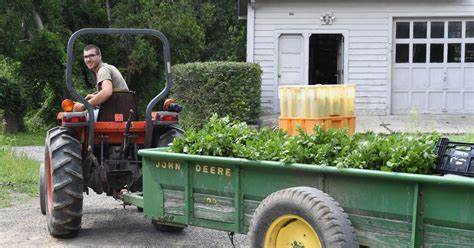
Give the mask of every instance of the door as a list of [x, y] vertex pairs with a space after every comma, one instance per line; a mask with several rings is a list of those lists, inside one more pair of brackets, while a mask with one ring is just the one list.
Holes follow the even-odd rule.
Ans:
[[303, 77], [303, 66], [304, 58], [303, 60], [304, 48], [303, 42], [304, 40], [302, 34], [283, 34], [279, 37], [278, 48], [278, 85], [305, 85], [306, 83]]
[[416, 113], [449, 114], [457, 114], [474, 113], [474, 19], [401, 19], [394, 22], [394, 53], [392, 85], [392, 114]]
[[344, 37], [341, 35], [340, 35], [337, 54], [337, 83], [340, 84], [344, 84]]

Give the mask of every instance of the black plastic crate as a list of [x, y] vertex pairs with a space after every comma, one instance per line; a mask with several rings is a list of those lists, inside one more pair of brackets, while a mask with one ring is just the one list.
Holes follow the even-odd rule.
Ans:
[[435, 171], [446, 174], [454, 174], [472, 177], [474, 177], [474, 143], [453, 142], [446, 138], [440, 138], [437, 143], [435, 152], [437, 156]]

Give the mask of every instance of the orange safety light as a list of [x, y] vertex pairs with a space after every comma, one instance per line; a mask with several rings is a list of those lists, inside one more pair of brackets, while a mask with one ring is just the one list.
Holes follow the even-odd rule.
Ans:
[[74, 108], [74, 103], [73, 101], [69, 99], [66, 99], [62, 101], [61, 106], [64, 112], [72, 112]]
[[169, 107], [173, 102], [174, 104], [174, 100], [170, 98], [166, 99], [163, 105], [163, 110], [168, 111]]

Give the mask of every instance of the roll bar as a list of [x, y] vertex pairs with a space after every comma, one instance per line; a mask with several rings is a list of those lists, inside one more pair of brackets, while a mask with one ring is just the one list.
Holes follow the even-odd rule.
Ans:
[[152, 138], [152, 129], [151, 112], [156, 103], [165, 97], [170, 91], [172, 84], [171, 64], [170, 59], [171, 59], [169, 42], [165, 35], [159, 31], [151, 29], [140, 29], [118, 28], [85, 28], [79, 30], [72, 34], [68, 41], [67, 48], [66, 82], [68, 91], [71, 93], [74, 98], [83, 104], [86, 108], [89, 116], [88, 121], [89, 134], [88, 137], [89, 150], [92, 150], [92, 146], [94, 141], [94, 117], [93, 108], [85, 98], [78, 94], [78, 93], [74, 88], [72, 84], [72, 67], [74, 56], [74, 43], [79, 36], [89, 34], [103, 34], [110, 35], [117, 34], [122, 35], [126, 34], [139, 35], [147, 35], [156, 37], [160, 39], [163, 45], [164, 60], [165, 64], [166, 84], [164, 89], [148, 103], [146, 110], [146, 134], [145, 147], [150, 147]]

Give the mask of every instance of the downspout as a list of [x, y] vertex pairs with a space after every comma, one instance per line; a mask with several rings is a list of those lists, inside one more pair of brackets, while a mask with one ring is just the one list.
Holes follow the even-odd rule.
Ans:
[[254, 41], [255, 21], [255, 0], [250, 0], [247, 7], [248, 8], [247, 15], [247, 62], [253, 63], [254, 61], [254, 45], [255, 39]]

